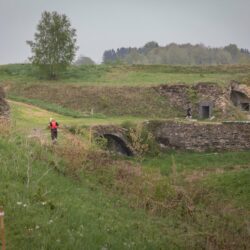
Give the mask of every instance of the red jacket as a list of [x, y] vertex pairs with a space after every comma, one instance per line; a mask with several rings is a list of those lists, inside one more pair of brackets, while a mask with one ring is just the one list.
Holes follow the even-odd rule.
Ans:
[[50, 128], [53, 129], [57, 129], [59, 125], [56, 121], [52, 121], [51, 123], [50, 121]]

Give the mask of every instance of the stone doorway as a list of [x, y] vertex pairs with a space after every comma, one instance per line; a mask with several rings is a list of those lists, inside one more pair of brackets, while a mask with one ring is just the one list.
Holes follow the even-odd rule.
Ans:
[[209, 106], [203, 106], [201, 107], [202, 109], [202, 119], [206, 119], [210, 117], [209, 115], [210, 111], [209, 110]]
[[201, 119], [209, 119], [211, 117], [212, 113], [212, 103], [210, 102], [201, 102], [200, 105], [199, 111], [199, 115]]

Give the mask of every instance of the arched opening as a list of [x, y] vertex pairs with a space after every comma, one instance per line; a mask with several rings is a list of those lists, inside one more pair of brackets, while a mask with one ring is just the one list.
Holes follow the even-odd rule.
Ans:
[[250, 111], [250, 98], [249, 98], [243, 93], [238, 91], [232, 90], [230, 96], [230, 98], [233, 104], [238, 107], [243, 111]]
[[134, 155], [132, 151], [126, 143], [126, 142], [119, 137], [112, 134], [103, 134], [102, 136], [107, 139], [107, 149], [111, 151], [117, 152], [117, 153], [128, 156], [132, 156]]

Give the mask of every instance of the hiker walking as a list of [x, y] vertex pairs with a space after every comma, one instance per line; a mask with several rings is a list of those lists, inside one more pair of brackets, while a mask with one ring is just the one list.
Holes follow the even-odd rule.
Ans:
[[53, 143], [56, 143], [57, 139], [57, 133], [58, 135], [57, 130], [57, 129], [59, 125], [56, 121], [55, 119], [51, 118], [50, 117], [50, 121], [49, 125], [51, 132], [51, 138]]
[[186, 119], [192, 119], [192, 114], [191, 107], [188, 107], [186, 115]]

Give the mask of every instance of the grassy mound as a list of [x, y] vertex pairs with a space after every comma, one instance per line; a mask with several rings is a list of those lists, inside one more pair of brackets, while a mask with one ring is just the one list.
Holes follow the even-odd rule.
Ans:
[[152, 88], [128, 87], [85, 87], [68, 85], [50, 84], [40, 84], [32, 85], [20, 84], [12, 87], [8, 92], [9, 97], [17, 100], [28, 101], [33, 100], [33, 104], [46, 104], [46, 106], [51, 108], [56, 105], [62, 108], [56, 110], [75, 110], [72, 114], [79, 117], [80, 116], [79, 112], [83, 115], [81, 116], [92, 114], [103, 114], [109, 116], [118, 116], [131, 115], [141, 117], [170, 117], [179, 112], [174, 107], [170, 107], [167, 99], [162, 97]]

